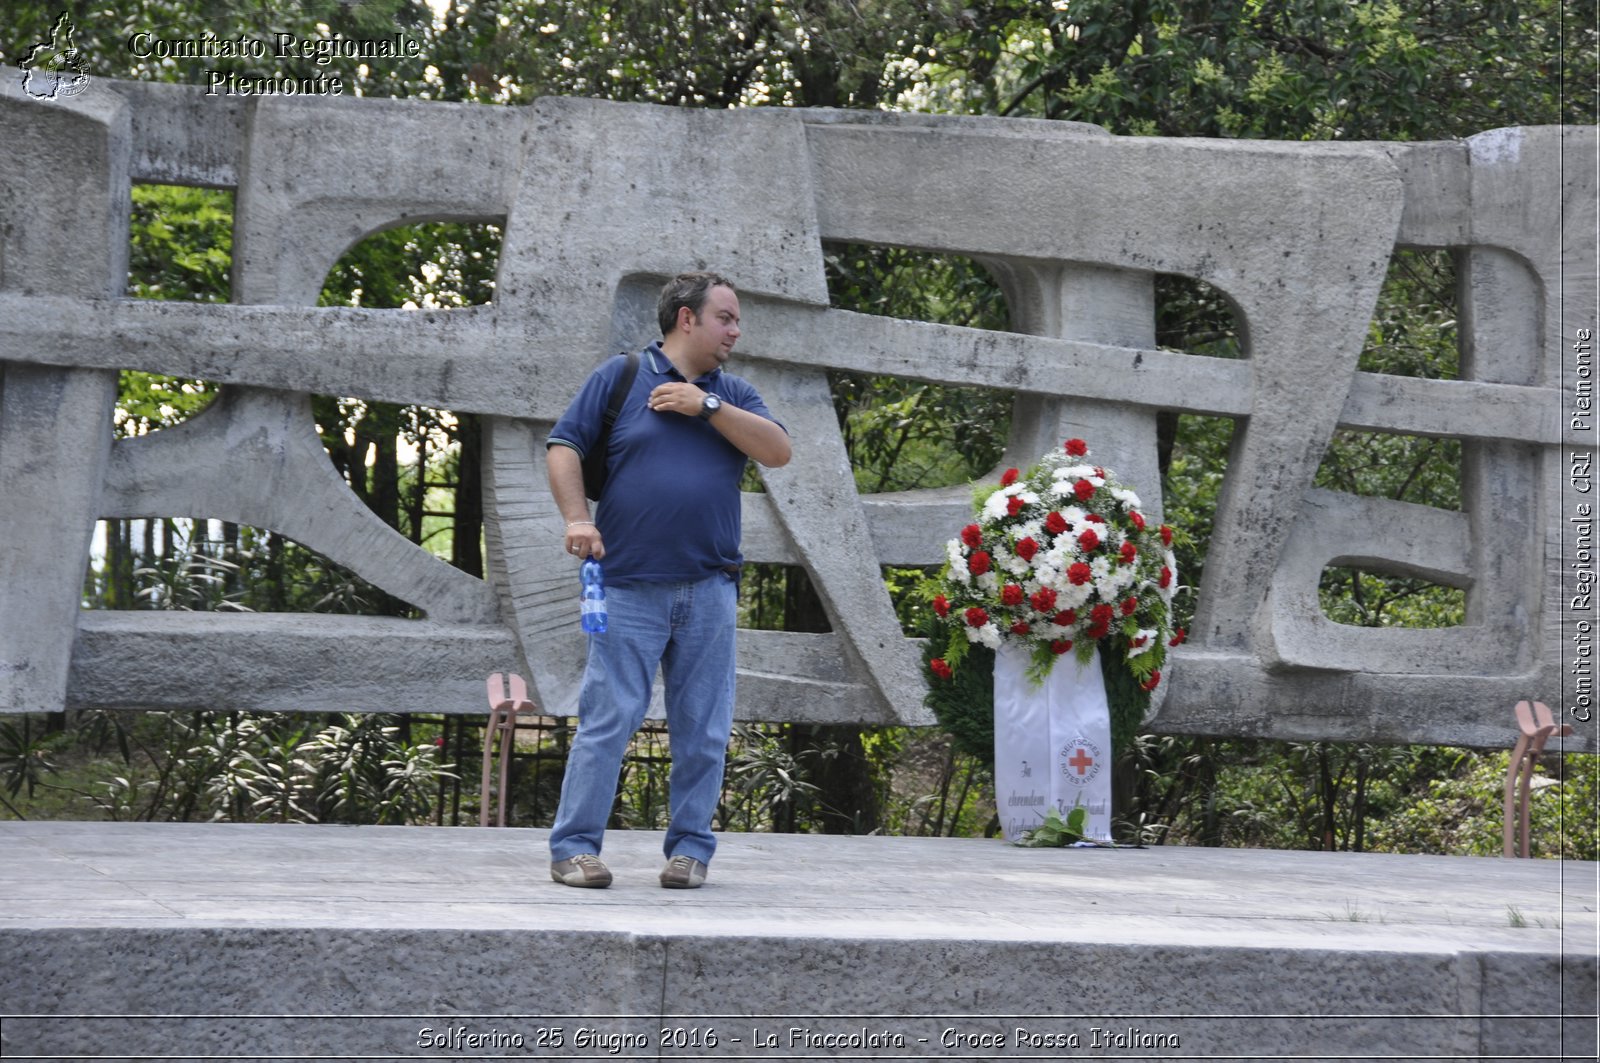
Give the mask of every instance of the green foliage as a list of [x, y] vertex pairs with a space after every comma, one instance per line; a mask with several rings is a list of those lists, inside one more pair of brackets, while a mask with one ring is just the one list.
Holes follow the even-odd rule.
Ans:
[[[969, 481], [992, 470], [1002, 455], [1011, 413], [1011, 394], [1002, 390], [944, 385], [903, 378], [832, 372], [830, 381], [836, 412], [859, 490], [869, 493], [946, 486]], [[839, 244], [826, 246], [824, 258], [831, 303], [839, 309], [903, 319], [996, 330], [1007, 328], [1008, 314], [998, 285], [977, 263], [965, 258], [890, 247]]]
[[973, 758], [987, 770], [992, 771], [994, 762], [993, 687], [994, 651], [979, 644], [968, 644], [955, 625], [930, 617], [923, 653], [924, 674], [936, 657], [956, 658], [950, 679], [932, 678], [924, 700], [942, 730], [949, 734], [957, 750]]
[[1063, 847], [1084, 839], [1088, 816], [1087, 809], [1078, 804], [1064, 818], [1058, 809], [1052, 806], [1047, 809], [1044, 822], [1038, 827], [1026, 832], [1012, 844], [1024, 847]]
[[[1418, 775], [1411, 780], [1413, 798], [1373, 826], [1369, 847], [1375, 851], [1440, 853], [1491, 856], [1503, 851], [1503, 785], [1510, 754], [1503, 752], [1462, 755], [1446, 771], [1435, 775]], [[1600, 757], [1583, 754], [1546, 754], [1535, 771], [1539, 781], [1531, 801], [1530, 848], [1533, 856], [1585, 861], [1600, 859], [1595, 810], [1600, 806]]]
[[867, 6], [842, 0], [789, 0], [783, 3], [737, 0], [712, 5], [675, 0], [646, 4], [630, 0], [482, 0], [453, 9], [433, 54], [439, 90], [449, 97], [518, 104], [544, 94], [699, 107], [762, 105], [874, 107], [908, 85], [912, 71], [897, 61], [963, 16], [961, 5], [951, 0], [885, 0]]
[[[0, 728], [0, 761], [12, 799], [26, 788], [27, 799], [6, 804], [18, 818], [79, 818], [85, 808], [112, 820], [360, 823], [391, 824], [422, 822], [429, 818], [442, 780], [454, 778], [450, 765], [439, 763], [437, 747], [427, 737], [406, 737], [410, 722], [379, 714], [320, 717], [295, 714], [203, 714], [93, 712], [72, 714], [71, 726], [41, 741], [28, 738], [40, 723], [26, 716], [20, 736], [12, 723]], [[13, 758], [27, 752], [33, 763], [22, 766]]]
[[138, 298], [223, 303], [230, 298], [232, 254], [233, 192], [226, 190], [164, 185], [136, 184], [132, 187], [128, 281], [127, 294]]
[[0, 778], [8, 795], [15, 799], [24, 789], [30, 800], [44, 779], [60, 770], [54, 758], [56, 747], [60, 744], [45, 728], [38, 726], [32, 717], [24, 716], [19, 720], [0, 721]]
[[[132, 188], [127, 295], [137, 298], [222, 303], [230, 299], [233, 198], [231, 191], [164, 185], [135, 184]], [[208, 383], [125, 369], [121, 374], [115, 422], [118, 438], [136, 436], [184, 421], [206, 407], [215, 396], [215, 388]]]
[[343, 254], [326, 277], [318, 305], [435, 310], [489, 304], [493, 296], [498, 251], [503, 232], [499, 224], [442, 222], [397, 227], [371, 234]]
[[193, 416], [210, 404], [215, 396], [215, 389], [205, 381], [190, 380], [132, 370], [123, 370], [119, 375], [119, 396], [114, 416], [115, 434], [117, 438], [137, 437], [157, 429], [174, 425]]
[[729, 782], [743, 809], [744, 830], [764, 825], [771, 829], [794, 831], [806, 820], [799, 806], [813, 802], [821, 789], [809, 780], [812, 764], [826, 754], [815, 747], [796, 749], [790, 741], [788, 730], [739, 725], [736, 729], [733, 752], [728, 767]]
[[1595, 37], [1593, 7], [1570, 12], [1560, 0], [1489, 0], [1468, 4], [1347, 3], [1343, 0], [1219, 0], [1202, 4], [1178, 0], [1080, 0], [1053, 5], [995, 0], [971, 23], [915, 54], [925, 80], [907, 99], [933, 109], [1087, 121], [1124, 135], [1209, 136], [1284, 139], [1448, 139], [1506, 125], [1594, 122]]

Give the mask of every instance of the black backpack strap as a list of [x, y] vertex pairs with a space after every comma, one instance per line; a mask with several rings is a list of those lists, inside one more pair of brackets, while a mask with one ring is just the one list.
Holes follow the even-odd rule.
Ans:
[[637, 352], [622, 352], [618, 355], [627, 360], [625, 367], [611, 389], [606, 410], [603, 415], [600, 434], [582, 462], [585, 493], [590, 499], [598, 500], [608, 479], [607, 452], [610, 434], [636, 378], [640, 360]]
[[640, 360], [637, 352], [623, 352], [620, 356], [627, 358], [627, 365], [613, 387], [609, 397], [608, 406], [603, 416], [602, 434], [600, 438], [602, 447], [607, 441], [637, 374]]

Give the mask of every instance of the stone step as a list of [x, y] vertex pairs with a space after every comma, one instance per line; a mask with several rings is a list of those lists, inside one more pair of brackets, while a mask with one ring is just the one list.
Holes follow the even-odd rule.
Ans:
[[925, 1059], [1118, 1057], [1351, 1059], [1431, 1057], [1595, 1058], [1597, 865], [1545, 860], [1187, 848], [1027, 850], [993, 840], [724, 834], [707, 886], [694, 892], [660, 890], [661, 832], [611, 831], [604, 854], [617, 879], [607, 891], [571, 890], [548, 879], [545, 831], [534, 829], [0, 822], [0, 1053], [8, 1058], [478, 1058]]

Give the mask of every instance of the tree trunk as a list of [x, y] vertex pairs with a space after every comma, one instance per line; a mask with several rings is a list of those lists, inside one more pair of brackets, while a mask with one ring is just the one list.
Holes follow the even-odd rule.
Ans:
[[[860, 726], [822, 724], [796, 728], [797, 743], [809, 763], [812, 782], [820, 788], [816, 798], [818, 827], [827, 834], [866, 834], [878, 828], [882, 815], [882, 790], [866, 754]], [[827, 614], [807, 574], [801, 568], [790, 568], [785, 593], [784, 631], [825, 632], [831, 630]]]
[[481, 423], [475, 415], [460, 415], [457, 431], [459, 447], [458, 479], [455, 498], [452, 544], [452, 565], [481, 578], [484, 572], [481, 543], [483, 519], [482, 462], [482, 440]]

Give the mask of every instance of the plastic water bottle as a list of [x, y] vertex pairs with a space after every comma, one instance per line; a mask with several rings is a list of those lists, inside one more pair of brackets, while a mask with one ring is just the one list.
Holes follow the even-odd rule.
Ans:
[[599, 633], [607, 631], [607, 613], [601, 564], [590, 556], [582, 564], [580, 571], [581, 585], [581, 627], [584, 632]]

